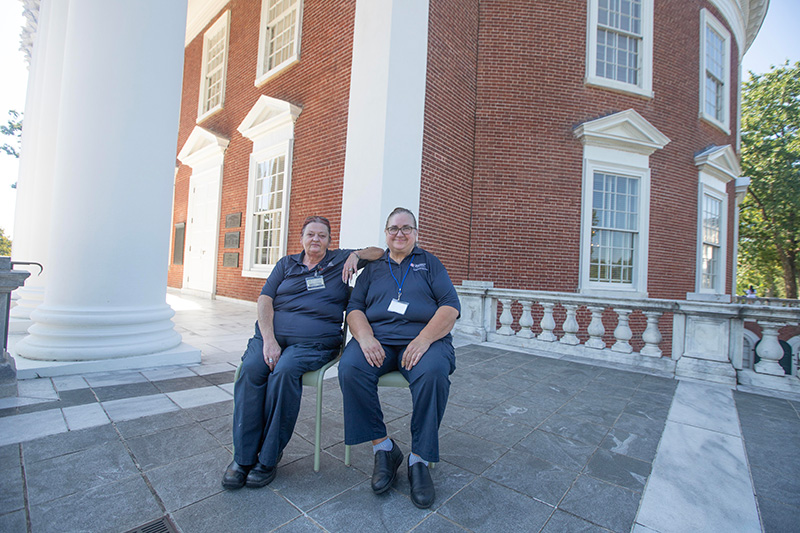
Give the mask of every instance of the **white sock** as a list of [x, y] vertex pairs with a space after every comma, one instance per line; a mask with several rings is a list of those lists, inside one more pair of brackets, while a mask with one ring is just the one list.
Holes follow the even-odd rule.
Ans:
[[414, 464], [420, 462], [425, 464], [425, 466], [429, 466], [429, 462], [424, 460], [419, 456], [413, 453], [412, 452], [409, 456], [408, 466], [410, 467]]
[[386, 439], [380, 443], [373, 446], [373, 453], [375, 454], [379, 451], [385, 451], [390, 452], [393, 448], [393, 444], [391, 439]]

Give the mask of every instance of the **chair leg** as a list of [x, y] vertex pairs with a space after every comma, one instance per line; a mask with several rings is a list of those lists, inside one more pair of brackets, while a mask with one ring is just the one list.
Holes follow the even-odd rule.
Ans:
[[350, 465], [350, 445], [345, 445], [345, 465], [349, 467]]
[[320, 375], [317, 383], [316, 406], [315, 440], [314, 459], [314, 471], [318, 472], [320, 469], [321, 441], [321, 428], [322, 406], [322, 395], [323, 377], [325, 376]]

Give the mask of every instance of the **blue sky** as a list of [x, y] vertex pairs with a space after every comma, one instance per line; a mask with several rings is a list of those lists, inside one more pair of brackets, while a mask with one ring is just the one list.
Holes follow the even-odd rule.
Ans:
[[[781, 65], [787, 58], [793, 63], [800, 60], [800, 0], [771, 0], [769, 9], [762, 28], [753, 44], [743, 59], [743, 79], [747, 79], [749, 70], [759, 73], [767, 72], [771, 65]], [[0, 85], [0, 121], [4, 124], [7, 119], [7, 110], [12, 109], [24, 111], [27, 76], [27, 69], [22, 54], [19, 50], [19, 34], [24, 21], [22, 14], [22, 3], [17, 0], [0, 0], [0, 71], [2, 78]], [[15, 192], [10, 186], [17, 181], [18, 167], [16, 159], [0, 152], [0, 226], [6, 234], [13, 236], [13, 231]], [[0, 145], [8, 141], [0, 139]]]

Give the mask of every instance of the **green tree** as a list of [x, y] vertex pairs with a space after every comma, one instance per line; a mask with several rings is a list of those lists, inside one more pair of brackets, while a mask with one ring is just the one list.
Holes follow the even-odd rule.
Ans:
[[[0, 133], [7, 136], [16, 137], [18, 147], [21, 145], [22, 123], [21, 113], [14, 110], [9, 110], [8, 114], [11, 118], [8, 120], [6, 125], [0, 125]], [[7, 154], [19, 158], [19, 149], [14, 147], [7, 143], [4, 143], [0, 148], [3, 151]]]
[[740, 219], [740, 265], [738, 283], [740, 291], [752, 284], [771, 295], [789, 298], [798, 298], [798, 271], [800, 267], [800, 61], [791, 66], [788, 61], [783, 66], [771, 68], [770, 72], [763, 74], [750, 73], [750, 78], [744, 83], [742, 97], [742, 175], [752, 178], [747, 195], [741, 206]]
[[4, 235], [4, 230], [0, 227], [0, 256], [11, 256], [11, 247], [12, 243], [11, 240]]

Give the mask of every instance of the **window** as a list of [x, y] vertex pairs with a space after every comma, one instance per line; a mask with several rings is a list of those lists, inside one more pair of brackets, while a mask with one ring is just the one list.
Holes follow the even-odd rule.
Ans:
[[721, 218], [722, 200], [704, 193], [702, 211], [702, 256], [701, 279], [701, 289], [715, 289], [719, 284], [719, 279], [721, 239]]
[[589, 265], [589, 278], [591, 282], [622, 283], [633, 284], [635, 252], [637, 246], [639, 210], [639, 178], [622, 176], [596, 171], [593, 175], [593, 194], [590, 260]]
[[734, 186], [740, 171], [736, 154], [730, 144], [722, 147], [712, 146], [695, 156], [695, 163], [698, 168], [697, 227], [697, 259], [695, 292], [686, 294], [687, 299], [718, 301], [729, 301], [726, 292], [726, 269], [728, 258], [727, 246], [728, 234], [728, 183], [734, 181]]
[[589, 0], [587, 51], [587, 82], [591, 84], [652, 96], [652, 26], [653, 0]]
[[575, 129], [575, 135], [583, 144], [582, 213], [581, 222], [579, 292], [604, 296], [638, 298], [647, 296], [647, 264], [649, 241], [649, 219], [650, 183], [649, 155], [666, 145], [670, 140], [634, 110], [630, 109], [582, 124]]
[[230, 11], [226, 11], [204, 35], [203, 44], [203, 59], [198, 116], [198, 122], [223, 107], [227, 64], [228, 42]]
[[729, 93], [730, 34], [720, 22], [704, 8], [701, 12], [701, 45], [700, 116], [729, 133]]
[[254, 211], [254, 265], [274, 265], [282, 255], [282, 249], [285, 207], [284, 200], [285, 192], [286, 154], [278, 154], [256, 164]]
[[302, 10], [302, 0], [262, 0], [262, 6], [256, 86], [260, 84], [268, 78], [299, 60], [299, 56]]
[[287, 102], [261, 95], [237, 130], [253, 142], [253, 150], [250, 157], [250, 166], [242, 267], [242, 275], [246, 277], [267, 277], [280, 257], [286, 254], [289, 197], [291, 189], [292, 154], [294, 135], [294, 123], [302, 109]]

